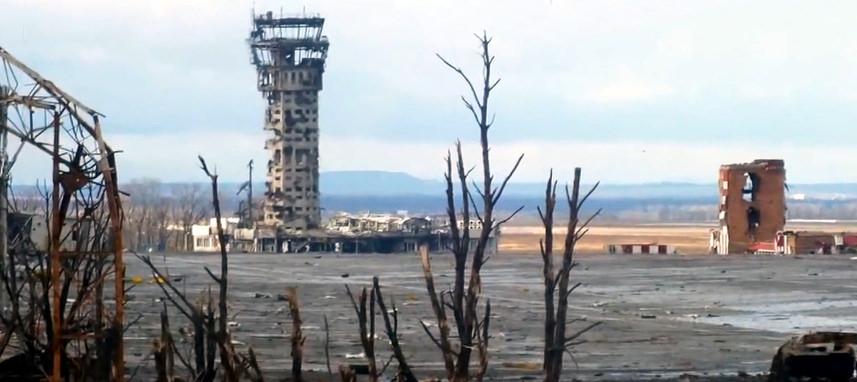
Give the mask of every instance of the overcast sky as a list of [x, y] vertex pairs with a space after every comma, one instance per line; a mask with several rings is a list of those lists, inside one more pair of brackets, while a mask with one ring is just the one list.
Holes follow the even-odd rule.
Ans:
[[[552, 166], [568, 177], [573, 166], [583, 166], [586, 178], [614, 182], [686, 181], [713, 182], [720, 163], [748, 161], [760, 157], [784, 157], [791, 182], [857, 181], [857, 130], [852, 126], [857, 119], [857, 2], [773, 1], [410, 1], [233, 1], [221, 0], [61, 1], [5, 0], [0, 8], [0, 45], [90, 106], [105, 114], [105, 138], [123, 152], [119, 164], [123, 178], [156, 177], [166, 181], [203, 180], [194, 158], [205, 154], [226, 180], [240, 180], [248, 158], [265, 164], [263, 121], [264, 102], [257, 89], [245, 39], [250, 29], [252, 8], [287, 13], [320, 12], [326, 19], [325, 32], [331, 43], [319, 109], [322, 170], [399, 170], [424, 178], [440, 178], [444, 151], [459, 137], [472, 149], [479, 135], [458, 97], [465, 89], [459, 79], [433, 56], [437, 51], [475, 75], [479, 75], [478, 41], [471, 34], [485, 30], [494, 37], [495, 71], [502, 79], [492, 104], [498, 116], [492, 135], [497, 169], [509, 166], [519, 152], [527, 153], [517, 181], [541, 180]], [[48, 170], [31, 152], [16, 168], [18, 182], [44, 177]]]

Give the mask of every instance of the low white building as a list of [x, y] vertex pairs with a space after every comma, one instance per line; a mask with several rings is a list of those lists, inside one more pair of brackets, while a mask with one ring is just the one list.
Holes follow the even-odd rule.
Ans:
[[[456, 216], [456, 225], [459, 230], [463, 230], [466, 226], [470, 232], [470, 240], [469, 247], [471, 251], [475, 250], [483, 229], [483, 223], [477, 218], [471, 216], [469, 220], [465, 221], [462, 216]], [[438, 214], [427, 218], [430, 223], [431, 232], [435, 234], [449, 236], [451, 228], [449, 216], [445, 214]], [[487, 253], [497, 253], [499, 249], [499, 243], [501, 232], [500, 227], [495, 227], [490, 233], [487, 244]], [[450, 249], [452, 244], [445, 241], [438, 246], [446, 249]]]
[[[217, 218], [211, 218], [208, 224], [196, 224], [191, 226], [192, 244], [192, 250], [195, 252], [220, 252], [220, 244], [217, 231]], [[230, 240], [237, 229], [240, 219], [236, 217], [221, 218], [221, 223], [226, 241], [226, 250], [230, 251]]]

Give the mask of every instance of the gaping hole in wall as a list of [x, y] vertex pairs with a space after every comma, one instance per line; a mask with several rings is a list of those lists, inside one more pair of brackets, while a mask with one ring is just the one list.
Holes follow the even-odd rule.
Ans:
[[294, 126], [294, 125], [297, 121], [297, 119], [292, 115], [292, 111], [290, 110], [286, 110], [285, 115], [285, 119], [284, 119], [286, 126]]
[[751, 234], [755, 233], [760, 224], [760, 214], [759, 210], [752, 206], [747, 209], [748, 232]]
[[743, 199], [748, 202], [753, 202], [756, 198], [756, 194], [758, 187], [758, 177], [756, 174], [749, 172], [745, 172], [744, 175], [745, 180], [744, 183], [744, 187], [742, 190]]

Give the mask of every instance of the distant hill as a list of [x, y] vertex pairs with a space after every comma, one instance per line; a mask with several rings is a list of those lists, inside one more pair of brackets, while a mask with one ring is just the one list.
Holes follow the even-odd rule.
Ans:
[[[401, 172], [373, 171], [330, 171], [321, 173], [320, 188], [323, 196], [336, 197], [443, 196], [445, 184], [442, 180], [423, 179]], [[593, 195], [593, 199], [648, 199], [671, 200], [717, 200], [717, 187], [715, 183], [663, 182], [653, 182], [638, 184], [602, 183], [597, 192]], [[808, 200], [850, 200], [857, 199], [857, 183], [820, 183], [816, 184], [788, 184], [788, 193], [790, 197]], [[511, 182], [506, 191], [508, 197], [539, 198], [544, 194], [544, 184], [540, 182]], [[222, 182], [220, 188], [224, 196], [234, 195], [240, 186], [241, 182]], [[12, 185], [16, 192], [33, 192], [35, 187], [30, 185]], [[167, 193], [182, 183], [161, 183], [161, 191]], [[264, 188], [264, 182], [254, 182], [254, 195], [262, 195]]]
[[[440, 180], [433, 180], [421, 179], [402, 172], [367, 171], [332, 171], [321, 173], [321, 191], [323, 195], [336, 196], [365, 196], [442, 195], [445, 189], [445, 183]], [[661, 182], [644, 184], [602, 184], [596, 195], [600, 198], [673, 198], [696, 199], [702, 197], [716, 197], [717, 190], [715, 184], [705, 184]], [[529, 196], [539, 196], [543, 194], [545, 185], [541, 183], [511, 182], [507, 188], [506, 195]]]
[[[353, 212], [391, 212], [406, 210], [413, 214], [444, 213], [446, 206], [443, 181], [422, 179], [400, 172], [368, 171], [333, 171], [322, 173], [320, 183], [323, 214], [330, 214], [340, 211]], [[626, 222], [713, 221], [717, 219], [717, 186], [713, 183], [708, 184], [673, 182], [658, 182], [641, 184], [602, 184], [587, 204], [588, 209], [603, 208], [601, 222]], [[789, 218], [826, 219], [857, 219], [857, 183], [827, 183], [823, 184], [789, 184]], [[498, 207], [498, 212], [507, 213], [522, 205], [526, 207], [517, 219], [536, 219], [535, 207], [543, 204], [544, 184], [537, 182], [511, 183]], [[220, 184], [221, 198], [225, 210], [231, 211], [237, 208], [240, 199], [236, 194], [241, 182], [226, 182]], [[159, 191], [165, 196], [175, 195], [182, 185], [178, 183], [161, 183]], [[35, 186], [13, 185], [13, 191], [18, 196], [35, 195]], [[264, 183], [254, 183], [254, 196], [258, 199], [264, 194]], [[207, 199], [210, 191], [207, 184], [197, 184]], [[558, 214], [564, 214], [565, 203], [558, 203]]]
[[358, 195], [363, 196], [372, 195], [376, 196], [395, 195], [426, 195], [442, 193], [445, 185], [440, 181], [421, 179], [402, 172], [370, 171], [331, 171], [321, 173], [320, 186], [322, 194], [337, 195]]
[[[321, 187], [322, 195], [337, 196], [442, 195], [445, 188], [444, 181], [423, 179], [401, 172], [369, 171], [333, 171], [321, 173]], [[717, 183], [663, 182], [653, 182], [638, 184], [602, 183], [593, 198], [610, 199], [614, 198], [629, 199], [661, 199], [694, 200], [705, 198], [717, 199]], [[857, 199], [857, 183], [820, 183], [816, 184], [788, 184], [788, 193], [793, 197], [801, 195], [804, 199], [822, 200], [834, 200]], [[506, 195], [537, 197], [544, 193], [544, 183], [536, 182], [511, 182], [507, 188]]]

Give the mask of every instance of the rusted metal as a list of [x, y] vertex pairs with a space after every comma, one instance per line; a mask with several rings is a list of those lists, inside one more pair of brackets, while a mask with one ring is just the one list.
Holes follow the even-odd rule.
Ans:
[[[8, 231], [7, 227], [9, 218], [8, 190], [10, 179], [10, 165], [8, 151], [8, 142], [9, 134], [6, 126], [8, 106], [4, 103], [0, 103], [0, 272], [6, 273], [6, 263], [5, 258], [8, 252]], [[0, 309], [7, 309], [9, 298], [5, 288], [0, 288]], [[4, 99], [8, 96], [6, 86], [0, 86], [0, 99]]]
[[60, 238], [62, 230], [63, 218], [59, 212], [60, 183], [59, 181], [60, 135], [59, 116], [55, 113], [53, 127], [54, 135], [52, 161], [53, 184], [51, 198], [50, 256], [50, 266], [52, 293], [52, 303], [51, 307], [53, 336], [50, 341], [50, 345], [52, 357], [52, 368], [51, 381], [56, 382], [61, 381], [61, 363], [62, 357], [61, 353], [62, 321], [62, 312], [59, 308], [61, 299], [60, 278]]
[[773, 359], [770, 372], [769, 380], [773, 382], [799, 380], [805, 378], [813, 380], [846, 381], [850, 380], [855, 370], [855, 354], [854, 345], [857, 341], [857, 333], [843, 332], [817, 332], [791, 338], [779, 348]]
[[101, 171], [106, 180], [106, 188], [111, 228], [111, 234], [113, 238], [113, 250], [115, 277], [114, 290], [116, 302], [113, 323], [113, 334], [117, 337], [116, 348], [113, 363], [113, 375], [116, 381], [124, 379], [124, 343], [122, 339], [122, 333], [124, 322], [124, 291], [125, 267], [123, 258], [122, 221], [120, 200], [117, 185], [115, 166], [111, 164], [113, 160], [113, 154], [107, 147], [102, 135], [99, 118], [95, 114], [95, 137], [98, 143], [101, 155], [98, 162]]
[[[37, 342], [46, 341], [44, 351], [50, 355], [50, 362], [45, 365], [52, 381], [58, 381], [71, 376], [76, 366], [90, 368], [79, 363], [95, 360], [95, 375], [87, 371], [89, 376], [98, 380], [124, 381], [124, 350], [122, 336], [124, 325], [124, 269], [122, 233], [123, 212], [119, 194], [114, 152], [104, 139], [100, 123], [101, 114], [86, 106], [0, 47], [0, 86], [6, 90], [0, 94], [0, 107], [8, 109], [2, 124], [5, 132], [21, 141], [18, 150], [5, 167], [11, 167], [23, 145], [31, 146], [51, 158], [52, 184], [50, 206], [46, 212], [50, 224], [48, 254], [50, 285], [43, 290], [30, 290], [26, 293], [44, 293], [46, 309], [32, 327], [44, 327], [34, 336]], [[105, 293], [104, 286], [112, 281], [113, 291]], [[115, 304], [103, 303], [111, 298], [115, 299]]]

